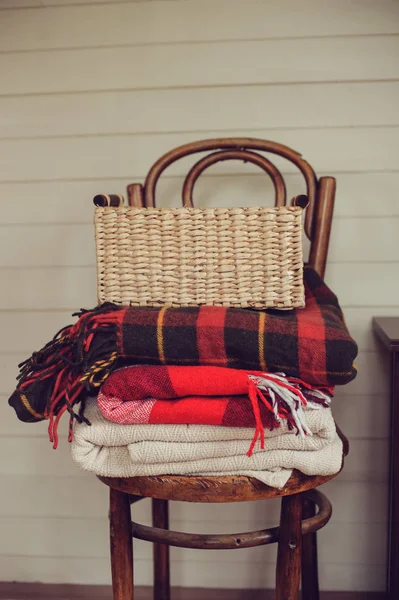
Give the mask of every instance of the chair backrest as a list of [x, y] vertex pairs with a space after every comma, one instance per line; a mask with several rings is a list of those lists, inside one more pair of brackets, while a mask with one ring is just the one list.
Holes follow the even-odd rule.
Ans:
[[272, 179], [275, 190], [275, 206], [287, 205], [286, 186], [282, 175], [275, 165], [258, 151], [281, 156], [296, 165], [303, 175], [306, 185], [306, 199], [303, 195], [295, 197], [292, 202], [298, 205], [307, 205], [304, 222], [304, 231], [311, 243], [308, 263], [322, 276], [324, 276], [328, 251], [336, 184], [334, 177], [322, 177], [318, 179], [312, 167], [304, 160], [300, 154], [288, 147], [275, 142], [253, 138], [220, 138], [197, 141], [175, 148], [164, 155], [153, 165], [148, 174], [144, 184], [130, 184], [127, 189], [129, 204], [138, 207], [155, 207], [155, 198], [156, 186], [160, 176], [166, 168], [179, 159], [193, 154], [213, 151], [195, 163], [188, 173], [184, 181], [182, 190], [183, 204], [188, 207], [193, 207], [193, 188], [200, 175], [210, 166], [220, 161], [237, 160], [254, 163], [264, 170]]

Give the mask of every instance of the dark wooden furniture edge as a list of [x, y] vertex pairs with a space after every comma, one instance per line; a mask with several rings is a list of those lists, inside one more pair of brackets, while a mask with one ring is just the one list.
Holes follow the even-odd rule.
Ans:
[[377, 317], [372, 318], [373, 332], [385, 347], [385, 353], [391, 364], [390, 369], [390, 394], [391, 398], [390, 405], [390, 431], [389, 502], [388, 535], [387, 580], [388, 600], [397, 600], [399, 596], [399, 442], [397, 434], [399, 426], [399, 317]]
[[374, 331], [378, 337], [391, 352], [399, 351], [399, 317], [374, 317], [372, 321]]
[[[97, 600], [105, 599], [110, 600], [112, 596], [112, 586], [56, 584], [0, 582], [0, 600]], [[198, 588], [188, 588], [172, 587], [173, 600], [274, 600], [274, 590], [261, 590]], [[384, 600], [386, 595], [382, 592], [337, 592], [321, 592], [321, 600]], [[152, 600], [152, 587], [138, 586], [135, 589], [135, 600]]]
[[253, 501], [290, 495], [313, 489], [329, 481], [338, 475], [338, 473], [330, 476], [307, 476], [295, 470], [290, 479], [283, 488], [272, 488], [251, 477], [240, 476], [222, 477], [164, 476], [121, 478], [97, 477], [104, 483], [115, 490], [134, 495], [176, 501], [198, 502], [198, 495], [201, 495], [201, 502], [219, 503], [249, 501]]

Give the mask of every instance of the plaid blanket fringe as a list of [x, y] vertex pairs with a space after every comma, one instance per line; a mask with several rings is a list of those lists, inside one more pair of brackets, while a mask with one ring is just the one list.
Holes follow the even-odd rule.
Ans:
[[[8, 401], [22, 421], [31, 422], [49, 419], [49, 437], [56, 448], [58, 442], [57, 429], [60, 418], [66, 412], [70, 414], [69, 436], [71, 440], [73, 420], [88, 422], [84, 415], [84, 396], [95, 393], [114, 369], [128, 364], [183, 365], [221, 366], [236, 369], [248, 369], [271, 373], [281, 372], [316, 386], [346, 384], [357, 375], [353, 362], [358, 349], [348, 332], [336, 297], [312, 269], [304, 268], [306, 308], [289, 311], [257, 311], [219, 307], [162, 308], [124, 307], [106, 303], [90, 311], [82, 310], [74, 315], [78, 317], [77, 323], [63, 328], [47, 345], [20, 364], [17, 388]], [[74, 408], [79, 402], [80, 406], [77, 413]]]
[[231, 427], [255, 427], [254, 436], [247, 455], [252, 455], [256, 442], [260, 437], [260, 448], [265, 448], [264, 428], [271, 430], [280, 427], [285, 420], [289, 430], [295, 430], [300, 436], [311, 435], [303, 409], [319, 409], [330, 405], [333, 388], [315, 388], [298, 379], [287, 377], [282, 374], [271, 374], [254, 371], [236, 370], [220, 367], [133, 366], [120, 369], [111, 374], [100, 390], [96, 400], [103, 417], [120, 424], [201, 424]]

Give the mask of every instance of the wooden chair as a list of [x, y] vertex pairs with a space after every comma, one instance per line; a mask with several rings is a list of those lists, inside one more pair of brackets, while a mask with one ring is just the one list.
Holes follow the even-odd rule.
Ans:
[[[110, 487], [110, 529], [113, 600], [133, 600], [133, 538], [154, 542], [154, 600], [170, 600], [169, 546], [203, 549], [234, 549], [251, 547], [278, 542], [276, 589], [276, 600], [298, 600], [302, 571], [302, 597], [307, 600], [319, 600], [316, 532], [329, 521], [332, 509], [327, 497], [315, 489], [334, 477], [308, 476], [295, 471], [286, 486], [279, 490], [267, 486], [252, 478], [244, 477], [203, 477], [169, 476], [122, 478], [98, 478]], [[295, 164], [305, 177], [307, 196], [298, 196], [293, 200], [297, 205], [309, 201], [304, 222], [304, 230], [311, 243], [309, 262], [320, 275], [324, 275], [327, 256], [335, 193], [335, 179], [331, 177], [316, 178], [315, 172], [300, 154], [281, 144], [263, 140], [247, 138], [226, 138], [200, 141], [174, 149], [159, 159], [150, 170], [144, 185], [134, 184], [128, 186], [129, 204], [135, 206], [154, 206], [156, 185], [161, 174], [171, 163], [185, 156], [200, 152], [213, 151], [197, 162], [190, 170], [183, 184], [183, 202], [185, 206], [193, 206], [192, 195], [195, 182], [207, 167], [220, 161], [236, 159], [254, 163], [263, 169], [272, 179], [275, 189], [275, 205], [286, 205], [286, 188], [281, 172], [257, 150], [279, 155]], [[261, 531], [226, 535], [200, 535], [170, 531], [168, 525], [168, 500], [219, 503], [267, 499], [282, 497], [279, 526]], [[152, 498], [153, 528], [131, 522], [130, 504], [144, 498]], [[344, 455], [349, 451], [347, 441], [337, 427], [344, 444]]]

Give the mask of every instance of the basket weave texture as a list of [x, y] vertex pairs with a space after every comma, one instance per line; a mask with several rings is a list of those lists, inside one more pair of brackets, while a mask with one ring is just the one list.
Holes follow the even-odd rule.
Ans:
[[269, 308], [287, 309], [304, 306], [302, 235], [302, 209], [298, 207], [259, 207], [237, 208], [164, 208], [98, 207], [95, 212], [98, 296], [99, 302], [111, 301], [117, 304], [139, 306], [179, 306], [222, 305], [228, 307], [264, 309]]

